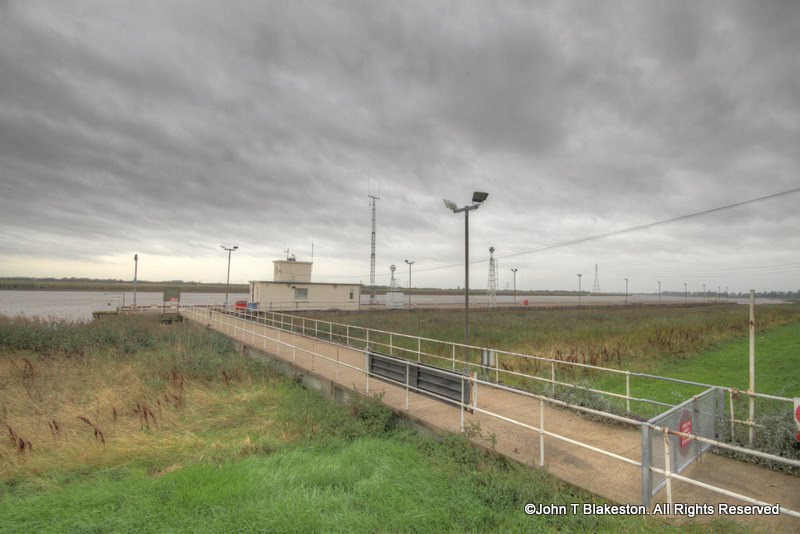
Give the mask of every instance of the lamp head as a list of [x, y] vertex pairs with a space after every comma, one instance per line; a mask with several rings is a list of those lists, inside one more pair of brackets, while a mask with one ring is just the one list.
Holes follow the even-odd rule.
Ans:
[[477, 203], [479, 204], [485, 201], [488, 196], [488, 193], [484, 192], [479, 192], [477, 191], [473, 193], [472, 201], [473, 203]]
[[455, 212], [458, 208], [456, 204], [452, 201], [445, 199], [443, 199], [445, 206]]

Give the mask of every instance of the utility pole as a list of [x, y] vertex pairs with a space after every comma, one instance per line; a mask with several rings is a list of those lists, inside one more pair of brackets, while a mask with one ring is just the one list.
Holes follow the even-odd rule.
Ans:
[[134, 295], [133, 304], [134, 308], [136, 307], [137, 303], [137, 289], [138, 267], [138, 254], [135, 254], [134, 257], [135, 266], [134, 279]]
[[514, 283], [513, 281], [514, 293], [514, 303], [516, 304], [517, 301], [516, 296], [516, 274], [518, 270], [517, 268], [511, 268], [513, 269], [509, 269], [513, 272]]
[[627, 306], [628, 302], [628, 278], [625, 278], [625, 303]]
[[660, 305], [661, 303], [661, 281], [658, 281], [658, 301]]
[[685, 289], [684, 294], [685, 292], [685, 303], [689, 302], [688, 301], [688, 287], [687, 283], [684, 283]]
[[372, 219], [371, 226], [371, 245], [370, 268], [370, 297], [369, 304], [372, 305], [378, 304], [375, 288], [375, 275], [376, 255], [375, 251], [376, 247], [376, 202], [379, 198], [379, 196], [370, 194], [371, 202]]
[[414, 261], [409, 261], [407, 258], [404, 262], [408, 264], [409, 271], [408, 278], [408, 289], [409, 293], [408, 298], [408, 302], [409, 308], [411, 305], [411, 266], [416, 262]]
[[581, 303], [581, 280], [582, 274], [577, 274], [578, 280], [578, 304], [580, 307]]
[[231, 256], [232, 252], [238, 249], [238, 246], [229, 247], [223, 246], [225, 245], [220, 245], [224, 250], [228, 251], [228, 263], [227, 272], [226, 287], [225, 306], [226, 309], [228, 305], [229, 289], [230, 270]]

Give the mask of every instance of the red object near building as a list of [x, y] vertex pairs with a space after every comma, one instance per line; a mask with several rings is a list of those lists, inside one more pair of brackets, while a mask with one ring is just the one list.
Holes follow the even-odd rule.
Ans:
[[245, 300], [237, 300], [235, 303], [235, 309], [247, 309], [247, 301]]

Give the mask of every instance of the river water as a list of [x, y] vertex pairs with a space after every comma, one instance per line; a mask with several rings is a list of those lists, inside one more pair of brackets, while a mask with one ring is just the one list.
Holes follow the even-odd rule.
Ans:
[[[93, 291], [0, 291], [0, 315], [35, 317], [46, 319], [74, 321], [92, 320], [92, 311], [114, 311], [119, 305], [133, 305], [133, 293]], [[520, 296], [497, 295], [497, 303], [501, 306], [520, 306], [574, 306], [578, 304], [576, 296]], [[456, 295], [411, 295], [411, 307], [454, 307], [463, 306], [464, 298]], [[200, 293], [186, 292], [181, 294], [181, 303], [192, 305], [222, 305], [225, 301], [225, 293]], [[603, 305], [624, 304], [625, 296], [613, 295], [586, 296], [582, 297], [581, 305]], [[137, 292], [136, 305], [161, 305], [163, 296], [161, 292]], [[628, 303], [655, 304], [659, 301], [655, 295], [628, 295]], [[471, 305], [478, 307], [487, 307], [486, 295], [472, 295], [470, 299]], [[684, 302], [684, 297], [662, 296], [662, 304], [679, 304]], [[250, 296], [245, 293], [231, 293], [228, 298], [229, 304], [241, 299], [248, 300]], [[361, 294], [361, 307], [368, 307], [369, 294]], [[722, 299], [727, 302], [748, 303], [747, 299]], [[700, 297], [688, 297], [688, 303], [704, 302]], [[757, 299], [757, 303], [777, 303], [766, 299]], [[378, 301], [382, 306], [385, 301], [384, 295], [378, 295]], [[408, 294], [401, 301], [407, 306]]]
[[[0, 315], [35, 317], [46, 319], [74, 321], [92, 320], [92, 311], [114, 311], [119, 305], [132, 305], [134, 300], [133, 292], [71, 291], [0, 291]], [[225, 304], [225, 293], [201, 293], [183, 292], [181, 296], [181, 304]], [[160, 292], [137, 292], [136, 301], [137, 305], [160, 305], [164, 295]], [[240, 299], [250, 299], [248, 294], [231, 293], [228, 298], [230, 303]]]

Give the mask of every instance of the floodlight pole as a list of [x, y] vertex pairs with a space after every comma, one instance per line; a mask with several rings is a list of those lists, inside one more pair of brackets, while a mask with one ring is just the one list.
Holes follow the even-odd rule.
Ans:
[[625, 293], [625, 305], [629, 304], [628, 303], [628, 278], [625, 278], [625, 288], [626, 286]]
[[516, 299], [516, 274], [518, 270], [517, 268], [512, 268], [511, 271], [513, 272], [514, 286], [514, 302], [516, 305], [517, 300]]
[[488, 196], [488, 193], [475, 192], [473, 195], [473, 204], [458, 208], [456, 204], [451, 201], [444, 200], [446, 207], [456, 213], [464, 212], [465, 216], [465, 363], [465, 372], [469, 373], [469, 221], [469, 212], [478, 209]]
[[239, 248], [238, 246], [228, 247], [223, 246], [225, 245], [220, 245], [224, 250], [228, 251], [228, 265], [227, 270], [226, 289], [225, 304], [225, 308], [228, 308], [229, 288], [230, 269], [231, 257], [231, 253]]
[[684, 293], [685, 295], [685, 303], [689, 302], [688, 301], [688, 287], [687, 283], [684, 283], [685, 289]]
[[580, 307], [581, 303], [581, 280], [582, 274], [577, 274], [578, 280], [578, 304]]
[[407, 258], [404, 262], [408, 264], [409, 271], [408, 278], [408, 289], [409, 293], [408, 298], [408, 302], [409, 308], [411, 305], [411, 266], [416, 262], [414, 261], [409, 261]]
[[661, 281], [658, 281], [658, 301], [660, 305], [661, 303]]

